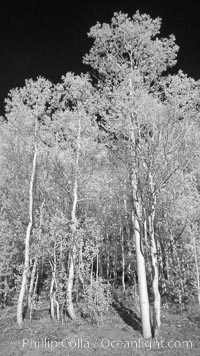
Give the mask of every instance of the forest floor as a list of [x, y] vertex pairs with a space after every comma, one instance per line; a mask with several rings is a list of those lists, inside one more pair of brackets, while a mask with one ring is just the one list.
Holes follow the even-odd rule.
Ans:
[[132, 302], [124, 297], [116, 298], [105, 319], [100, 325], [92, 325], [80, 317], [73, 321], [67, 319], [63, 325], [59, 322], [51, 320], [48, 312], [48, 308], [41, 309], [33, 319], [31, 325], [28, 319], [26, 319], [23, 328], [19, 329], [16, 323], [16, 307], [11, 307], [1, 310], [0, 319], [0, 355], [5, 356], [89, 356], [97, 355], [101, 356], [108, 355], [155, 356], [161, 355], [168, 356], [200, 356], [200, 315], [199, 308], [194, 305], [187, 311], [179, 313], [171, 308], [170, 309], [162, 308], [162, 324], [159, 336], [156, 340], [144, 340], [141, 335], [141, 327], [140, 320]]

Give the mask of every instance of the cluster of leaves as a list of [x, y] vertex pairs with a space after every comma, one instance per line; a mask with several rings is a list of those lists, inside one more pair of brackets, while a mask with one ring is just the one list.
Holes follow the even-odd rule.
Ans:
[[102, 321], [105, 317], [107, 313], [112, 300], [111, 297], [111, 286], [108, 281], [104, 280], [100, 277], [95, 280], [93, 276], [90, 284], [85, 286], [83, 296], [84, 300], [84, 304], [82, 308], [82, 316], [87, 319], [91, 322], [95, 324], [97, 324]]

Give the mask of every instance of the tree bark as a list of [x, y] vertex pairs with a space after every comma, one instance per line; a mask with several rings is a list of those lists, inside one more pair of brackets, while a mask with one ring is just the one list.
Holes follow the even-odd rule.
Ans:
[[108, 233], [106, 229], [106, 239], [105, 243], [106, 255], [106, 275], [107, 279], [110, 279], [110, 261], [109, 246], [109, 242]]
[[122, 281], [123, 293], [125, 293], [125, 288], [126, 290], [125, 283], [125, 259], [124, 244], [124, 238], [123, 227], [121, 226], [121, 222], [120, 224], [121, 240], [121, 244], [122, 260]]
[[[18, 300], [17, 309], [17, 322], [19, 327], [21, 327], [23, 323], [23, 303], [25, 292], [27, 285], [27, 278], [29, 270], [29, 259], [30, 239], [33, 221], [33, 187], [35, 178], [36, 170], [37, 153], [38, 153], [36, 142], [35, 143], [34, 150], [34, 154], [32, 166], [32, 172], [30, 181], [29, 194], [29, 221], [26, 232], [25, 243], [25, 257], [23, 273], [22, 278], [21, 287]], [[36, 140], [37, 125], [37, 121], [35, 121], [35, 138]]]
[[134, 210], [132, 214], [132, 220], [135, 236], [136, 249], [137, 269], [138, 279], [139, 293], [140, 307], [142, 327], [142, 333], [144, 338], [146, 339], [151, 337], [150, 311], [148, 294], [146, 276], [145, 263], [142, 243], [141, 236], [140, 226], [140, 222], [142, 218], [142, 207], [141, 200], [138, 193], [137, 178], [135, 172], [133, 172], [131, 177], [132, 189], [133, 198]]
[[151, 251], [152, 273], [152, 283], [154, 299], [153, 310], [153, 323], [154, 337], [157, 337], [158, 335], [161, 324], [161, 299], [159, 289], [159, 282], [158, 278], [159, 274], [158, 267], [157, 248], [155, 240], [154, 222], [155, 218], [155, 209], [156, 203], [155, 188], [153, 182], [153, 178], [150, 172], [149, 176], [149, 180], [151, 195], [152, 202], [151, 207], [151, 211], [149, 217], [149, 230], [151, 245]]
[[161, 237], [159, 241], [159, 242], [161, 253], [161, 257], [162, 259], [160, 268], [161, 268], [163, 276], [163, 279], [161, 287], [162, 289], [162, 295], [166, 295], [167, 291], [166, 281], [170, 280], [169, 279], [169, 271], [168, 256], [166, 254], [165, 248]]
[[[136, 253], [137, 267], [138, 281], [139, 293], [140, 307], [142, 327], [142, 333], [144, 338], [149, 338], [152, 336], [151, 333], [150, 314], [149, 301], [146, 276], [145, 262], [142, 243], [140, 224], [142, 221], [142, 205], [141, 196], [140, 196], [136, 166], [138, 159], [137, 155], [139, 150], [140, 142], [137, 142], [135, 135], [135, 128], [136, 130], [135, 122], [137, 122], [137, 111], [133, 107], [133, 112], [129, 115], [130, 121], [130, 147], [131, 169], [131, 183], [133, 203], [132, 220], [132, 224], [135, 236]], [[133, 96], [134, 94], [134, 90], [132, 84], [132, 78], [130, 77], [129, 81], [130, 95]], [[140, 132], [138, 132], [138, 133], [140, 137]]]
[[28, 297], [28, 307], [30, 311], [31, 308], [32, 297], [33, 295], [34, 285], [36, 273], [37, 265], [37, 257], [34, 261], [32, 270], [31, 274], [31, 278], [30, 283]]
[[33, 295], [32, 296], [30, 305], [29, 309], [30, 313], [30, 323], [32, 322], [32, 318], [35, 305], [34, 304], [36, 292], [38, 283], [39, 274], [37, 272], [36, 276], [35, 283], [33, 291]]
[[99, 274], [99, 254], [97, 251], [96, 262], [96, 282], [98, 280]]
[[74, 266], [76, 255], [75, 235], [78, 221], [77, 220], [76, 214], [78, 199], [78, 175], [79, 167], [80, 147], [81, 127], [80, 114], [79, 116], [78, 123], [77, 144], [77, 151], [75, 165], [74, 187], [73, 190], [73, 204], [71, 214], [71, 218], [72, 226], [71, 224], [72, 238], [72, 246], [69, 255], [69, 272], [67, 288], [67, 310], [68, 314], [73, 321], [76, 317], [74, 310], [72, 295], [73, 286], [74, 280]]
[[200, 304], [200, 275], [199, 271], [198, 258], [197, 248], [196, 244], [196, 240], [195, 231], [193, 234], [193, 241], [194, 249], [195, 265], [196, 270], [197, 286], [198, 300], [199, 306]]
[[50, 262], [51, 267], [52, 271], [52, 276], [50, 290], [50, 309], [51, 317], [54, 321], [55, 317], [54, 306], [55, 304], [56, 306], [57, 319], [60, 320], [60, 310], [58, 301], [56, 299], [57, 281], [56, 283], [56, 253], [55, 249], [56, 245], [56, 241], [54, 244], [54, 255], [53, 262]]
[[69, 262], [70, 262], [69, 269], [69, 273], [67, 287], [67, 310], [68, 314], [73, 321], [76, 317], [74, 310], [73, 303], [72, 294], [74, 278], [74, 261], [73, 256], [76, 254], [73, 252], [70, 253]]

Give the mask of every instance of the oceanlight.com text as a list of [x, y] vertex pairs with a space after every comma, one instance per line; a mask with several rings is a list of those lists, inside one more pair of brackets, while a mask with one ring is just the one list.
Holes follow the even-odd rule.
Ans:
[[23, 340], [23, 348], [36, 349], [43, 349], [54, 350], [58, 348], [62, 348], [67, 350], [78, 349], [82, 349], [97, 348], [107, 350], [116, 350], [140, 349], [151, 350], [174, 349], [192, 349], [193, 346], [192, 341], [174, 340], [170, 340], [168, 341], [164, 339], [158, 340], [145, 340], [141, 338], [134, 340], [117, 340], [106, 338], [107, 337], [92, 342], [81, 337], [75, 339], [65, 338], [59, 341], [54, 340], [50, 340], [46, 338], [35, 339], [29, 338], [31, 339], [25, 338]]

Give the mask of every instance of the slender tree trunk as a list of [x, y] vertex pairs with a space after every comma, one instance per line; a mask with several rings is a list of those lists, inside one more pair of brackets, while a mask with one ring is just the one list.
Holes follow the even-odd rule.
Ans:
[[110, 279], [110, 261], [109, 254], [107, 251], [107, 254], [106, 259], [107, 257], [106, 262], [106, 273], [107, 279]]
[[30, 284], [28, 296], [28, 307], [30, 310], [31, 306], [32, 299], [33, 293], [34, 285], [36, 273], [37, 265], [37, 257], [34, 261], [32, 270], [31, 275]]
[[197, 286], [198, 300], [199, 306], [200, 304], [200, 275], [199, 271], [198, 258], [197, 248], [196, 244], [196, 240], [195, 231], [193, 234], [193, 241], [194, 249], [195, 265], [196, 270]]
[[180, 288], [178, 289], [178, 293], [179, 301], [180, 309], [182, 310], [183, 297], [184, 293], [184, 286], [182, 276], [182, 271], [181, 266], [180, 259], [178, 255], [178, 252], [176, 258], [177, 258], [177, 262], [179, 275]]
[[73, 321], [76, 317], [74, 310], [72, 295], [73, 286], [74, 278], [74, 258], [75, 254], [73, 250], [70, 254], [70, 261], [69, 272], [67, 288], [67, 310], [68, 314]]
[[98, 266], [99, 273], [99, 277], [103, 278], [101, 277], [103, 277], [102, 262], [101, 254], [99, 254], [98, 260], [98, 264], [99, 268]]
[[79, 277], [80, 281], [82, 284], [83, 286], [84, 284], [84, 280], [83, 273], [84, 275], [83, 268], [83, 256], [82, 258], [83, 252], [83, 242], [82, 238], [80, 242], [79, 257]]
[[96, 282], [98, 280], [99, 274], [99, 254], [97, 251], [96, 262]]
[[52, 271], [52, 275], [50, 289], [50, 313], [51, 317], [54, 321], [55, 318], [54, 307], [54, 287], [55, 277], [55, 273], [56, 272]]
[[[127, 240], [129, 243], [130, 239], [131, 234], [132, 235], [130, 227], [130, 222], [128, 212], [127, 201], [126, 194], [124, 191], [123, 199], [124, 203], [124, 208], [125, 222], [126, 232]], [[131, 248], [130, 244], [128, 243], [127, 259], [126, 264], [127, 262], [127, 273], [128, 279], [130, 278], [131, 274], [131, 263], [130, 261], [132, 260], [131, 255], [132, 255]], [[125, 268], [125, 252], [124, 254], [124, 270]], [[125, 191], [126, 187], [127, 184], [125, 180], [125, 185], [124, 189]], [[131, 228], [132, 226], [132, 221], [131, 223]], [[124, 235], [123, 238], [124, 240]]]
[[92, 289], [93, 281], [93, 258], [92, 260], [91, 266], [90, 277], [90, 285]]
[[30, 316], [30, 323], [32, 322], [32, 318], [35, 305], [36, 300], [35, 299], [36, 292], [38, 283], [39, 275], [37, 272], [34, 286], [33, 293], [31, 300], [30, 307], [29, 306]]
[[[19, 327], [21, 327], [23, 323], [23, 303], [26, 287], [27, 289], [27, 278], [29, 270], [29, 259], [30, 239], [33, 221], [33, 188], [36, 171], [36, 167], [37, 155], [38, 152], [36, 142], [35, 140], [34, 154], [32, 166], [32, 172], [30, 181], [29, 194], [29, 221], [26, 232], [25, 243], [25, 257], [23, 273], [22, 278], [21, 287], [18, 300], [17, 309], [17, 322]], [[35, 119], [35, 139], [36, 141], [37, 126], [37, 122]]]
[[56, 275], [56, 254], [55, 247], [56, 243], [54, 243], [54, 258], [53, 262], [50, 262], [51, 267], [52, 271], [52, 277], [50, 289], [50, 307], [51, 317], [54, 321], [55, 317], [54, 305], [56, 305], [56, 311], [58, 321], [60, 318], [59, 304], [57, 300], [56, 299], [56, 292], [57, 288]]
[[121, 246], [122, 252], [121, 250], [122, 254], [122, 281], [123, 293], [125, 293], [125, 287], [126, 289], [125, 284], [125, 260], [124, 245], [124, 235], [122, 226], [120, 227], [121, 233]]
[[110, 279], [110, 261], [109, 246], [109, 242], [108, 233], [106, 230], [106, 273], [107, 279]]
[[80, 114], [79, 116], [78, 126], [77, 143], [77, 151], [75, 165], [74, 187], [73, 192], [73, 204], [71, 214], [71, 220], [72, 224], [71, 228], [72, 232], [72, 247], [69, 256], [69, 272], [67, 288], [67, 311], [71, 319], [74, 320], [76, 317], [74, 310], [72, 295], [73, 286], [74, 280], [74, 266], [76, 255], [76, 247], [74, 239], [75, 239], [75, 235], [77, 227], [77, 219], [76, 214], [78, 198], [78, 179], [79, 165], [80, 147], [81, 127]]
[[131, 250], [128, 250], [128, 254], [127, 258], [128, 262], [127, 267], [127, 272], [128, 280], [131, 280], [132, 278], [132, 273], [134, 276], [134, 281], [135, 279], [135, 272], [136, 271], [132, 272], [131, 267], [131, 260], [133, 260], [133, 256], [132, 255]]
[[132, 176], [132, 188], [134, 207], [134, 211], [132, 215], [132, 219], [133, 225], [135, 232], [136, 254], [137, 264], [138, 284], [139, 288], [140, 310], [141, 314], [142, 328], [143, 338], [151, 338], [150, 311], [146, 276], [145, 263], [142, 243], [141, 236], [140, 225], [140, 221], [142, 218], [142, 211], [141, 200], [138, 195], [137, 178], [135, 173], [133, 171]]
[[115, 286], [117, 279], [117, 246], [116, 244], [114, 253], [113, 268], [114, 283]]
[[155, 218], [155, 209], [156, 203], [155, 188], [153, 183], [153, 179], [151, 173], [149, 174], [152, 203], [151, 206], [151, 212], [149, 216], [149, 231], [151, 243], [151, 251], [152, 273], [152, 283], [154, 299], [154, 305], [153, 312], [154, 310], [153, 321], [154, 337], [157, 337], [158, 335], [161, 324], [161, 299], [159, 289], [159, 282], [158, 278], [159, 274], [158, 267], [157, 248], [155, 240], [154, 222]]
[[160, 239], [159, 244], [160, 244], [161, 254], [162, 261], [161, 262], [161, 268], [163, 276], [164, 277], [162, 283], [162, 295], [166, 295], [167, 291], [166, 281], [170, 280], [169, 279], [169, 272], [168, 256], [166, 256], [166, 254], [163, 242], [162, 243], [162, 239]]
[[[142, 332], [144, 338], [151, 338], [150, 312], [147, 285], [144, 255], [141, 236], [140, 224], [142, 221], [142, 203], [140, 193], [138, 187], [138, 183], [137, 170], [136, 164], [138, 160], [137, 155], [139, 148], [141, 142], [137, 143], [135, 136], [135, 131], [136, 127], [135, 123], [137, 120], [137, 112], [135, 112], [133, 107], [133, 113], [130, 113], [130, 145], [132, 165], [131, 170], [131, 182], [133, 202], [132, 221], [135, 237], [136, 252], [137, 268], [138, 280], [139, 292], [140, 306], [142, 326]], [[129, 83], [130, 91], [130, 95], [133, 96], [134, 94], [134, 89], [132, 85], [132, 78], [130, 77]], [[138, 132], [138, 133], [140, 137], [140, 132]]]

